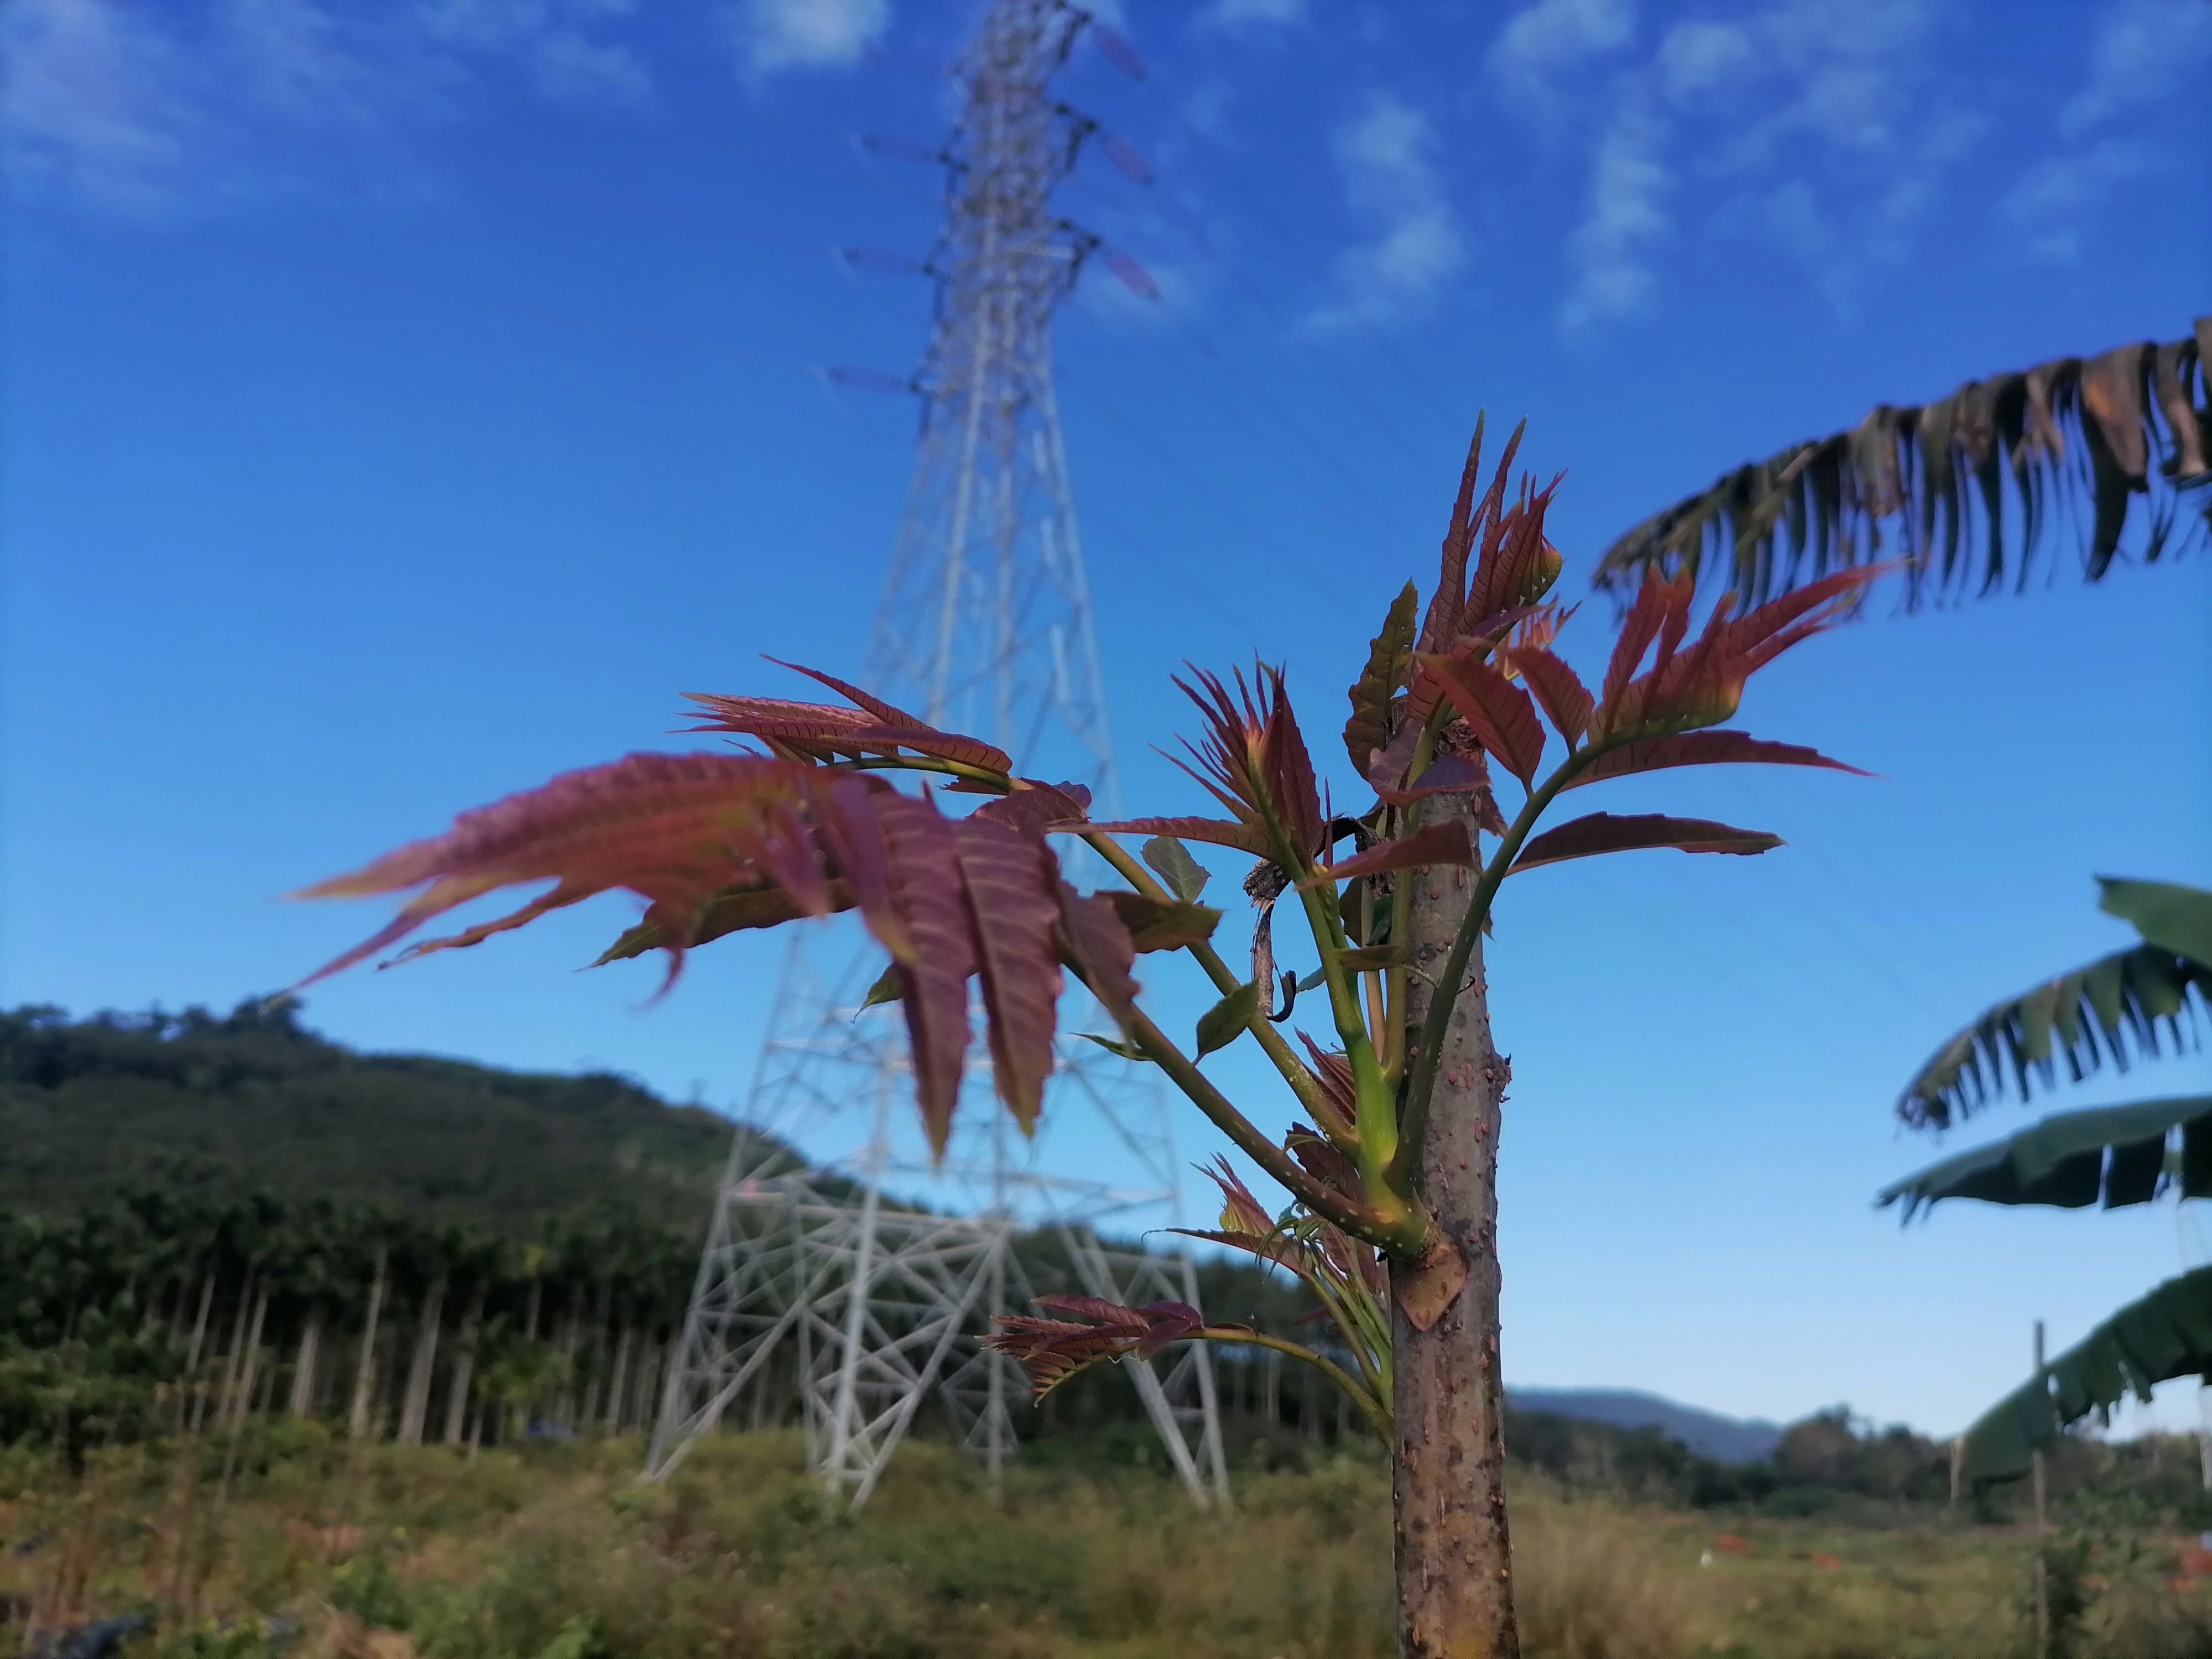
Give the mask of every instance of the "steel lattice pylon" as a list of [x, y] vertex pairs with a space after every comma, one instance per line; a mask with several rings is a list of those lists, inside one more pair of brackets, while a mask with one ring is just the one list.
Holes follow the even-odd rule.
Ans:
[[[1019, 1371], [975, 1341], [993, 1314], [1024, 1310], [1039, 1289], [1065, 1289], [1128, 1303], [1197, 1297], [1188, 1258], [1103, 1244], [1099, 1230], [1174, 1214], [1180, 1176], [1165, 1096], [1126, 1062], [1078, 1039], [1062, 1042], [1038, 1139], [1024, 1142], [990, 1099], [988, 1063], [973, 1067], [946, 1158], [933, 1165], [921, 1144], [897, 1012], [860, 1006], [879, 963], [852, 930], [827, 927], [795, 935], [668, 1381], [647, 1472], [657, 1477], [778, 1364], [796, 1375], [812, 1468], [856, 1505], [866, 1499], [905, 1429], [934, 1400], [968, 1447], [995, 1471], [1015, 1448]], [[944, 155], [949, 180], [933, 334], [915, 383], [924, 402], [919, 457], [870, 646], [867, 684], [943, 726], [991, 737], [1026, 774], [1083, 783], [1109, 808], [1116, 794], [1111, 744], [1051, 369], [1048, 325], [1095, 241], [1053, 213], [1048, 202], [1088, 127], [1051, 98], [1048, 85], [1088, 18], [1060, 0], [994, 0], [959, 68], [966, 107]], [[1201, 1504], [1227, 1498], [1212, 1372], [1201, 1344], [1166, 1362], [1124, 1364], [1173, 1467]], [[1095, 1164], [1102, 1125], [1123, 1178], [1077, 1177], [1054, 1154], [1054, 1131], [1077, 1118], [1089, 1127]], [[1064, 1028], [1110, 1029], [1071, 996]], [[1015, 1248], [1024, 1235], [1054, 1243], [1048, 1260]]]

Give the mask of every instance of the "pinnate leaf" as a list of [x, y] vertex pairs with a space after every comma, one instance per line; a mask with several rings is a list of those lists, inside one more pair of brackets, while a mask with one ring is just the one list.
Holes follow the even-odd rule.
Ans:
[[[753, 881], [724, 889], [708, 899], [692, 926], [687, 947], [694, 948], [734, 932], [775, 927], [810, 914], [774, 884]], [[664, 935], [659, 924], [647, 920], [626, 929], [591, 965], [599, 966], [673, 947], [673, 941]], [[828, 886], [828, 909], [834, 913], [852, 909], [854, 902], [848, 884], [837, 879]]]
[[1635, 740], [1604, 750], [1568, 781], [1571, 787], [1638, 772], [1681, 766], [1723, 763], [1765, 763], [1825, 768], [1869, 777], [1870, 774], [1804, 746], [1756, 738], [1745, 732], [1722, 729], [1707, 729]]
[[1389, 606], [1381, 632], [1371, 641], [1369, 658], [1359, 677], [1347, 690], [1352, 710], [1344, 729], [1344, 743], [1354, 769], [1364, 775], [1375, 750], [1386, 747], [1390, 735], [1389, 713], [1393, 697], [1407, 679], [1414, 638], [1418, 591], [1409, 581]]
[[1148, 1358], [1170, 1342], [1186, 1338], [1204, 1328], [1202, 1315], [1187, 1304], [1164, 1300], [1134, 1309], [1093, 1297], [1054, 1296], [1037, 1299], [1040, 1309], [1075, 1316], [1066, 1320], [1020, 1315], [999, 1317], [988, 1344], [1020, 1362], [1040, 1396], [1091, 1364], [1128, 1357]]
[[967, 982], [978, 969], [955, 827], [926, 802], [894, 795], [882, 803], [877, 816], [889, 856], [893, 896], [909, 945], [903, 952], [894, 948], [895, 964], [900, 970], [918, 1103], [933, 1155], [941, 1156], [948, 1141], [970, 1036]]
[[1656, 814], [1620, 816], [1599, 812], [1576, 819], [1528, 840], [1510, 868], [1513, 873], [1559, 861], [1616, 852], [1651, 848], [1670, 848], [1692, 853], [1759, 854], [1783, 844], [1781, 838], [1768, 833], [1744, 830], [1712, 821], [1680, 818]]
[[1079, 896], [1064, 881], [1059, 885], [1061, 940], [1069, 958], [1102, 1006], [1125, 1030], [1130, 1022], [1138, 988], [1132, 974], [1134, 945], [1112, 902], [1102, 896]]
[[1437, 677], [1451, 702], [1486, 750], [1529, 787], [1543, 756], [1544, 734], [1528, 694], [1492, 665], [1468, 654], [1423, 658], [1424, 664]]
[[1142, 860], [1154, 871], [1177, 897], [1187, 902], [1197, 901], [1210, 879], [1210, 872], [1198, 865], [1181, 842], [1170, 836], [1161, 835], [1148, 840], [1141, 848]]
[[1419, 777], [1403, 787], [1376, 787], [1377, 798], [1389, 805], [1401, 805], [1433, 794], [1449, 793], [1487, 793], [1490, 775], [1481, 753], [1449, 754], [1438, 756], [1423, 771]]
[[[447, 833], [400, 848], [360, 870], [307, 889], [307, 896], [339, 896], [416, 890], [391, 924], [322, 971], [329, 974], [398, 940], [453, 907], [514, 884], [551, 884], [519, 909], [416, 950], [469, 945], [599, 893], [623, 888], [647, 900], [645, 916], [603, 956], [607, 961], [659, 949], [670, 956], [672, 979], [687, 949], [726, 933], [854, 908], [893, 961], [868, 1001], [898, 1000], [908, 1030], [917, 1094], [928, 1139], [940, 1153], [949, 1136], [970, 1038], [968, 981], [979, 975], [999, 1093], [1024, 1128], [1034, 1121], [1051, 1064], [1062, 954], [1079, 961], [1106, 1005], [1126, 1023], [1133, 994], [1129, 934], [1109, 902], [1081, 900], [1065, 890], [1048, 843], [1022, 819], [946, 818], [931, 799], [902, 795], [880, 779], [764, 755], [640, 755], [568, 775], [459, 817]], [[1180, 912], [1161, 924], [1189, 930], [1199, 919]]]
[[1316, 881], [1336, 882], [1382, 872], [1449, 865], [1476, 866], [1479, 862], [1465, 819], [1453, 817], [1422, 826], [1408, 835], [1374, 844], [1365, 851], [1329, 867]]
[[1016, 780], [1018, 787], [1011, 792], [978, 805], [970, 817], [1006, 824], [1035, 836], [1055, 826], [1073, 826], [1086, 816], [1091, 799], [1088, 787], [1071, 781], [1051, 786], [1036, 780]]
[[1225, 995], [1200, 1018], [1196, 1027], [1196, 1051], [1200, 1058], [1226, 1046], [1249, 1026], [1259, 1012], [1261, 988], [1256, 981], [1244, 983]]
[[1549, 720], [1571, 747], [1580, 742], [1587, 732], [1595, 700], [1572, 668], [1547, 647], [1511, 646], [1500, 649], [1499, 659], [1519, 673]]
[[1269, 856], [1266, 833], [1255, 824], [1197, 817], [1145, 817], [1112, 822], [1053, 825], [1054, 830], [1082, 830], [1106, 833], [1164, 836], [1227, 847], [1260, 857]]
[[973, 927], [996, 1091], [1025, 1133], [1031, 1131], [1041, 1107], [1043, 1084], [1052, 1067], [1057, 1000], [1061, 982], [1058, 943], [1057, 868], [1043, 843], [1008, 826], [970, 818], [955, 825], [955, 837]]

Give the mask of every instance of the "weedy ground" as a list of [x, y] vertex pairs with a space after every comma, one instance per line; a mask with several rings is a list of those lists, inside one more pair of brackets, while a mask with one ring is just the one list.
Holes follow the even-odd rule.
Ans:
[[[1244, 1472], [1230, 1515], [1200, 1513], [1163, 1474], [1136, 1469], [1015, 1467], [997, 1492], [951, 1450], [909, 1443], [862, 1516], [848, 1517], [806, 1481], [794, 1437], [734, 1436], [704, 1443], [665, 1486], [637, 1485], [635, 1442], [539, 1446], [465, 1459], [442, 1449], [349, 1449], [313, 1429], [285, 1428], [241, 1449], [225, 1496], [218, 1444], [115, 1452], [70, 1477], [39, 1453], [0, 1454], [0, 1650], [104, 1617], [145, 1612], [155, 1623], [125, 1651], [148, 1659], [1388, 1659], [1387, 1488], [1380, 1466], [1340, 1455], [1300, 1472]], [[1528, 1658], [2009, 1659], [2027, 1650], [2027, 1543], [2018, 1533], [1926, 1520], [1880, 1528], [1669, 1512], [1547, 1490], [1530, 1477], [1515, 1490], [1519, 1593]], [[2212, 1653], [2212, 1595], [2168, 1583], [2173, 1540], [2103, 1550], [2095, 1572], [2063, 1571], [2059, 1652], [2081, 1659], [2177, 1659]]]

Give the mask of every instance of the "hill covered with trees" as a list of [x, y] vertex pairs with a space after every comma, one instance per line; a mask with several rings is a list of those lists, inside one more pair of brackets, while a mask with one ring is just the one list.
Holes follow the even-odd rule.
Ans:
[[294, 1004], [268, 1009], [249, 1003], [225, 1017], [201, 1010], [70, 1018], [59, 1008], [33, 1006], [0, 1013], [0, 1208], [54, 1216], [80, 1213], [128, 1190], [155, 1186], [175, 1194], [266, 1191], [283, 1199], [399, 1210], [423, 1220], [533, 1237], [554, 1219], [611, 1209], [647, 1218], [695, 1239], [702, 1234], [732, 1133], [727, 1121], [698, 1107], [672, 1106], [619, 1076], [527, 1074], [441, 1057], [357, 1054], [301, 1026]]

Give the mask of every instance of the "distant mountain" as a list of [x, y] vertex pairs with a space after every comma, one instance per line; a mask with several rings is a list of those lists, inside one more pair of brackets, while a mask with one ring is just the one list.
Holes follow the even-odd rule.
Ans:
[[1739, 1419], [1686, 1406], [1650, 1394], [1634, 1390], [1508, 1388], [1508, 1401], [1514, 1408], [1629, 1428], [1655, 1428], [1674, 1437], [1700, 1455], [1724, 1462], [1751, 1462], [1767, 1457], [1782, 1437], [1782, 1426], [1763, 1419]]

